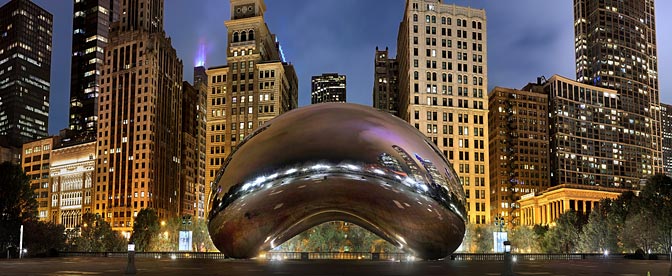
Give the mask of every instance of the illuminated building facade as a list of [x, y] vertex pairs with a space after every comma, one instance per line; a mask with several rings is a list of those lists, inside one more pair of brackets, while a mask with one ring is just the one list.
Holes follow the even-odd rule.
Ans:
[[595, 186], [588, 187], [581, 185], [562, 184], [562, 185], [552, 187], [542, 192], [537, 192], [523, 195], [519, 201], [521, 217], [520, 219], [521, 225], [528, 226], [540, 225], [547, 226], [553, 226], [555, 221], [564, 213], [571, 210], [575, 211], [588, 217], [589, 213], [599, 207], [600, 200], [605, 199], [615, 199], [627, 190], [623, 189]]
[[131, 231], [134, 218], [139, 210], [150, 207], [156, 210], [160, 219], [176, 217], [180, 209], [181, 130], [183, 66], [163, 29], [163, 0], [158, 0], [123, 1], [120, 7], [120, 20], [112, 24], [101, 77], [98, 111], [98, 122], [95, 199], [95, 213], [105, 218], [115, 230], [127, 233]]
[[672, 177], [672, 106], [670, 105], [661, 103], [661, 116], [662, 134], [663, 156], [663, 170], [666, 175]]
[[467, 196], [467, 208], [470, 223], [481, 224], [489, 223], [491, 214], [490, 199], [488, 144], [487, 55], [487, 40], [486, 15], [484, 10], [445, 4], [438, 0], [407, 0], [404, 16], [400, 26], [398, 38], [399, 88], [399, 116], [417, 128], [436, 144], [456, 169]]
[[96, 137], [98, 102], [98, 96], [100, 92], [100, 81], [104, 60], [104, 50], [109, 40], [109, 31], [111, 23], [117, 20], [119, 11], [119, 0], [82, 0], [74, 2], [71, 75], [69, 128], [74, 136], [70, 138], [79, 141], [94, 141]]
[[207, 121], [207, 105], [208, 79], [205, 67], [201, 66], [194, 67], [194, 88], [196, 89], [197, 97], [197, 104], [195, 113], [196, 117], [194, 118], [195, 122], [196, 144], [196, 159], [195, 166], [197, 167], [196, 172], [196, 190], [195, 194], [196, 200], [195, 215], [199, 218], [204, 218], [208, 215], [206, 209], [208, 196], [206, 193], [206, 155]]
[[520, 224], [520, 207], [517, 202], [522, 195], [543, 191], [550, 186], [549, 168], [548, 96], [537, 86], [529, 86], [521, 90], [496, 87], [489, 93], [489, 144], [491, 199], [492, 215], [502, 217], [508, 226], [514, 227]]
[[373, 88], [373, 107], [394, 115], [398, 115], [398, 102], [399, 92], [398, 85], [399, 65], [396, 59], [390, 58], [388, 47], [384, 50], [380, 50], [376, 46], [375, 59], [374, 83]]
[[313, 76], [311, 80], [312, 85], [311, 94], [311, 104], [314, 104], [328, 102], [346, 102], [346, 76], [335, 73], [329, 73], [318, 76]]
[[0, 142], [2, 147], [20, 149], [24, 143], [48, 137], [48, 126], [52, 37], [52, 15], [29, 0], [13, 0], [0, 7]]
[[52, 200], [59, 201], [58, 197], [53, 198], [50, 196], [49, 179], [50, 164], [52, 157], [52, 151], [56, 138], [54, 137], [50, 137], [38, 140], [23, 144], [22, 151], [23, 155], [22, 166], [26, 174], [30, 179], [30, 185], [35, 194], [38, 205], [38, 219], [48, 221], [52, 219], [49, 212]]
[[204, 207], [204, 186], [203, 188], [205, 168], [204, 165], [205, 135], [205, 99], [204, 90], [198, 89], [191, 85], [185, 81], [182, 86], [183, 90], [182, 115], [181, 167], [180, 210], [180, 214], [203, 218], [205, 214]]
[[206, 196], [210, 196], [210, 189], [218, 171], [237, 145], [247, 136], [260, 126], [271, 119], [298, 106], [298, 80], [293, 65], [285, 62], [277, 37], [270, 32], [264, 20], [265, 5], [262, 0], [231, 0], [231, 20], [224, 22], [228, 30], [227, 65], [209, 68], [207, 72], [208, 78], [207, 146], [206, 183]]
[[96, 147], [96, 141], [52, 149], [49, 183], [50, 183], [49, 194], [51, 200], [49, 204], [49, 221], [63, 225], [67, 229], [73, 229], [80, 225], [82, 221], [82, 215], [93, 211], [93, 185], [95, 177]]
[[[577, 80], [582, 83], [590, 84], [615, 90], [618, 95], [618, 107], [617, 114], [604, 114], [604, 116], [619, 116], [618, 123], [621, 132], [615, 133], [620, 141], [616, 159], [618, 163], [608, 164], [614, 177], [615, 186], [633, 188], [637, 188], [641, 180], [662, 171], [661, 119], [659, 97], [657, 48], [655, 22], [655, 6], [653, 0], [574, 0], [576, 63]], [[604, 177], [595, 184], [610, 186], [610, 177]], [[589, 103], [599, 104], [594, 100]]]
[[549, 111], [551, 171], [550, 178], [552, 186], [567, 184], [583, 185], [587, 187], [594, 186], [629, 188], [635, 188], [639, 182], [633, 183], [634, 179], [623, 177], [628, 157], [625, 150], [629, 146], [626, 141], [621, 139], [623, 133], [628, 131], [620, 124], [624, 119], [625, 113], [617, 107], [622, 106], [622, 99], [618, 91], [585, 84], [555, 75], [542, 85], [544, 90], [549, 96]]

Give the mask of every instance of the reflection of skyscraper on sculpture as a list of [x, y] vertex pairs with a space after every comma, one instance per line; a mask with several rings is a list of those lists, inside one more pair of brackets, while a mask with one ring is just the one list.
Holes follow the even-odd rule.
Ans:
[[387, 153], [384, 153], [380, 154], [378, 159], [379, 159], [380, 164], [387, 168], [392, 170], [396, 172], [403, 172], [403, 170], [399, 161]]
[[421, 174], [420, 169], [417, 164], [406, 150], [396, 145], [392, 145], [393, 149], [395, 149], [404, 161], [409, 168], [410, 175], [408, 176], [418, 182], [426, 182], [426, 179], [423, 178]]

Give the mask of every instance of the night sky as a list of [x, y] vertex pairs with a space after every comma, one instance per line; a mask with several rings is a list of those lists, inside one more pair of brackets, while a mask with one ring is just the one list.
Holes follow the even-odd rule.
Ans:
[[[405, 0], [266, 0], [267, 8], [265, 18], [270, 30], [278, 36], [287, 61], [294, 64], [299, 78], [299, 105], [304, 106], [310, 104], [310, 76], [328, 72], [336, 72], [347, 75], [348, 102], [371, 105], [374, 51], [376, 46], [389, 48], [395, 55], [398, 26], [403, 15]], [[485, 8], [488, 19], [488, 42], [489, 90], [496, 86], [519, 88], [543, 75], [549, 77], [556, 73], [573, 79], [575, 75], [572, 1], [509, 0], [505, 1], [459, 0], [446, 2], [477, 8]], [[205, 67], [223, 65], [226, 61], [226, 30], [223, 22], [229, 19], [229, 0], [165, 0], [165, 28], [185, 66], [184, 74], [187, 81], [192, 81], [193, 66], [199, 61], [199, 49], [203, 44], [206, 54]], [[54, 15], [54, 25], [49, 132], [54, 134], [67, 126], [69, 94], [72, 21], [73, 8], [72, 1], [60, 0], [33, 0]], [[672, 89], [672, 79], [666, 76], [672, 74], [672, 38], [669, 34], [672, 18], [664, 15], [672, 13], [672, 1], [657, 0], [656, 4], [661, 102], [672, 103], [672, 94], [665, 91]], [[9, 0], [0, 0], [1, 6]]]

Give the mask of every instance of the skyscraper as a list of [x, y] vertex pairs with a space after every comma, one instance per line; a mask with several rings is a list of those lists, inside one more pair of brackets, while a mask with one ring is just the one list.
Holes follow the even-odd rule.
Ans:
[[50, 90], [50, 75], [52, 40], [52, 15], [29, 0], [12, 0], [0, 8], [0, 72], [4, 72], [0, 76], [0, 147], [21, 149], [23, 143], [47, 137], [48, 133], [49, 100]]
[[207, 105], [208, 79], [205, 66], [194, 67], [194, 88], [196, 89], [197, 95], [196, 118], [191, 118], [196, 121], [195, 125], [196, 129], [196, 143], [195, 145], [197, 149], [196, 156], [196, 192], [195, 196], [197, 201], [196, 206], [196, 217], [201, 218], [206, 218], [207, 214], [207, 202], [208, 196], [206, 193], [206, 149], [207, 127]]
[[439, 147], [457, 171], [467, 196], [467, 208], [470, 223], [483, 224], [490, 222], [490, 198], [488, 146], [487, 57], [486, 15], [484, 10], [445, 4], [438, 0], [407, 0], [404, 17], [400, 26], [398, 38], [399, 86], [399, 116], [417, 128]]
[[335, 73], [327, 73], [320, 76], [313, 76], [311, 79], [312, 86], [311, 93], [311, 104], [331, 102], [346, 102], [346, 76]]
[[182, 102], [183, 66], [163, 29], [163, 0], [139, 0], [135, 1], [123, 1], [120, 7], [120, 20], [112, 24], [101, 75], [100, 92], [98, 108], [98, 126], [95, 201], [95, 212], [101, 215], [117, 230], [128, 236], [135, 216], [141, 208], [155, 208], [160, 218], [176, 217], [180, 208], [179, 200], [180, 190]]
[[512, 226], [520, 225], [520, 207], [517, 202], [522, 195], [542, 191], [549, 187], [549, 149], [548, 118], [548, 96], [540, 86], [530, 85], [521, 90], [496, 87], [489, 93], [489, 133], [490, 185], [493, 192], [491, 197], [492, 215], [504, 218], [505, 222]]
[[390, 58], [388, 49], [380, 50], [376, 46], [374, 75], [373, 96], [373, 107], [383, 111], [385, 111], [394, 115], [398, 115], [398, 99], [399, 95], [398, 82], [398, 77], [399, 65], [396, 59]]
[[203, 155], [205, 151], [205, 90], [198, 89], [185, 81], [182, 86], [183, 90], [182, 115], [181, 167], [180, 212], [183, 215], [202, 218], [205, 216], [204, 207], [204, 189], [205, 159]]
[[662, 135], [663, 161], [663, 172], [668, 176], [672, 177], [672, 106], [670, 105], [661, 103], [661, 115]]
[[[577, 78], [579, 82], [590, 84], [616, 90], [618, 95], [617, 115], [623, 116], [618, 124], [624, 131], [617, 134], [621, 146], [614, 164], [613, 175], [621, 186], [626, 187], [637, 188], [640, 181], [658, 172], [662, 172], [662, 150], [658, 78], [658, 73], [654, 0], [634, 0], [630, 1], [610, 0], [574, 0], [575, 31]], [[597, 182], [593, 185], [609, 186], [609, 182]], [[598, 163], [605, 159], [598, 157]]]
[[[224, 22], [228, 30], [227, 65], [208, 68], [207, 73], [209, 79], [208, 86], [207, 138], [206, 197], [210, 196], [212, 186], [218, 171], [235, 148], [245, 137], [267, 121], [298, 106], [298, 80], [293, 66], [285, 61], [277, 37], [271, 33], [263, 18], [266, 8], [263, 0], [231, 0], [231, 20]], [[229, 187], [220, 187], [226, 191]]]
[[620, 139], [628, 130], [623, 127], [622, 123], [628, 116], [618, 108], [624, 105], [623, 100], [618, 91], [601, 87], [589, 85], [555, 75], [544, 84], [544, 89], [549, 96], [549, 113], [551, 166], [551, 186], [570, 184], [623, 188], [633, 188], [640, 182], [632, 182], [627, 178], [623, 177], [623, 170], [628, 146], [628, 142]]
[[109, 31], [111, 23], [118, 19], [119, 11], [119, 0], [83, 0], [74, 2], [73, 32], [72, 41], [72, 54], [69, 128], [75, 136], [66, 138], [66, 140], [92, 141], [96, 139], [98, 114], [98, 96], [100, 92], [100, 83], [104, 59], [104, 50], [109, 41]]

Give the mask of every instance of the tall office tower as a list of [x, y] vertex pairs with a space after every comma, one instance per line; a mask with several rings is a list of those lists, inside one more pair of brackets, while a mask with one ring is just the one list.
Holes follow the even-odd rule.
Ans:
[[121, 20], [112, 24], [101, 75], [101, 85], [98, 108], [98, 123], [95, 212], [105, 217], [114, 229], [128, 236], [132, 228], [134, 217], [141, 208], [154, 208], [161, 219], [178, 216], [179, 210], [181, 152], [182, 96], [183, 66], [163, 29], [163, 1], [158, 0], [123, 1], [120, 7]]
[[[662, 172], [662, 143], [661, 139], [658, 73], [654, 0], [634, 0], [630, 1], [610, 0], [574, 0], [575, 32], [577, 81], [616, 90], [620, 105], [616, 107], [618, 115], [622, 116], [620, 124], [624, 131], [617, 134], [621, 147], [613, 167], [614, 184], [625, 188], [638, 188], [640, 181], [656, 173]], [[610, 177], [601, 177], [602, 181], [595, 181], [592, 185], [611, 186]], [[600, 156], [595, 156], [598, 164], [606, 159]]]
[[58, 197], [52, 199], [50, 196], [49, 181], [49, 173], [51, 158], [55, 137], [49, 137], [29, 142], [22, 145], [23, 160], [21, 164], [26, 174], [30, 179], [31, 189], [34, 191], [38, 205], [38, 219], [46, 221], [55, 221], [56, 217], [50, 217], [50, 208], [53, 201], [59, 201]]
[[538, 86], [530, 86], [520, 90], [496, 87], [489, 93], [489, 145], [491, 201], [492, 215], [503, 218], [507, 225], [515, 226], [520, 225], [520, 207], [517, 202], [523, 195], [542, 191], [549, 187], [549, 153], [548, 114], [548, 95]]
[[98, 116], [98, 96], [100, 92], [100, 81], [104, 58], [104, 50], [108, 43], [110, 24], [118, 19], [119, 9], [119, 0], [82, 0], [74, 2], [73, 32], [72, 41], [72, 63], [71, 72], [69, 128], [75, 136], [63, 140], [74, 140], [76, 144], [80, 141], [94, 141], [96, 137], [96, 132]]
[[95, 177], [96, 147], [96, 142], [92, 141], [58, 148], [54, 148], [51, 152], [51, 165], [49, 169], [49, 179], [50, 187], [49, 191], [50, 203], [50, 215], [49, 220], [54, 223], [62, 224], [67, 229], [73, 229], [81, 225], [83, 213], [84, 214], [93, 212], [93, 184]]
[[205, 66], [194, 67], [194, 87], [197, 91], [197, 99], [196, 122], [197, 141], [196, 139], [197, 154], [196, 167], [197, 165], [196, 178], [196, 184], [197, 188], [196, 197], [197, 201], [196, 206], [196, 214], [197, 218], [206, 218], [207, 214], [207, 202], [208, 194], [206, 194], [206, 149], [207, 127], [207, 97], [208, 79]]
[[335, 73], [327, 73], [320, 76], [313, 76], [311, 79], [312, 86], [311, 93], [311, 104], [331, 102], [346, 102], [346, 76]]
[[385, 111], [394, 115], [398, 115], [398, 102], [399, 92], [398, 85], [399, 65], [396, 59], [390, 58], [388, 48], [384, 50], [380, 50], [376, 46], [374, 80], [373, 91], [373, 107], [383, 111]]
[[[211, 68], [206, 72], [209, 78], [207, 123], [208, 135], [207, 141], [206, 188], [206, 196], [210, 195], [215, 176], [227, 157], [244, 138], [264, 123], [281, 114], [296, 108], [298, 104], [298, 80], [293, 65], [286, 63], [276, 36], [270, 32], [264, 20], [265, 5], [262, 0], [231, 0], [231, 20], [224, 22], [228, 30], [227, 61], [228, 65]], [[229, 187], [221, 187], [225, 192]]]
[[204, 217], [205, 213], [204, 206], [204, 187], [201, 186], [204, 182], [205, 164], [205, 160], [200, 160], [202, 155], [204, 159], [205, 141], [205, 108], [204, 110], [205, 99], [204, 90], [199, 90], [185, 81], [182, 86], [183, 90], [182, 115], [181, 168], [180, 211], [181, 215], [189, 215], [192, 217]]
[[416, 127], [438, 146], [455, 168], [467, 195], [467, 210], [470, 223], [483, 224], [490, 222], [490, 198], [488, 158], [488, 130], [486, 14], [484, 10], [444, 4], [439, 0], [407, 0], [404, 18], [400, 26], [398, 41], [399, 83], [399, 92], [400, 117]]
[[52, 15], [29, 0], [12, 0], [0, 8], [0, 73], [0, 117], [0, 142], [2, 147], [20, 149], [24, 143], [48, 136], [48, 126], [50, 83], [51, 49], [52, 45]]
[[661, 103], [661, 115], [662, 135], [663, 161], [663, 172], [668, 176], [672, 177], [672, 105], [665, 104]]

